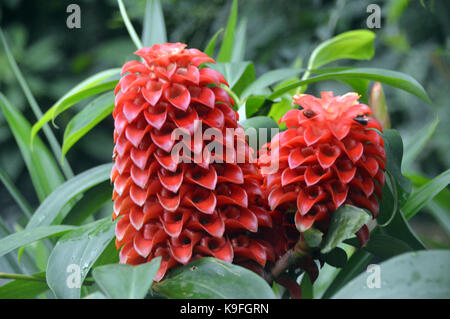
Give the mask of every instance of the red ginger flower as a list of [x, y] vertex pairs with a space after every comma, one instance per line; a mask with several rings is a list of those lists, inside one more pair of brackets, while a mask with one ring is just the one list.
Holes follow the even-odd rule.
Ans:
[[[254, 164], [249, 163], [251, 151], [245, 142], [245, 163], [237, 163], [236, 146], [240, 136], [233, 136], [231, 140], [232, 162], [209, 163], [221, 155], [211, 153], [202, 139], [193, 139], [192, 145], [186, 145], [195, 155], [177, 153], [175, 157], [170, 156], [176, 142], [171, 136], [174, 129], [179, 128], [185, 134], [192, 136], [209, 128], [222, 132], [225, 137], [227, 128], [239, 129], [237, 112], [232, 109], [233, 101], [219, 85], [228, 83], [220, 73], [210, 68], [198, 68], [205, 62], [215, 61], [197, 49], [185, 49], [186, 45], [179, 43], [165, 43], [138, 50], [136, 54], [142, 57], [145, 62], [129, 61], [122, 68], [122, 77], [115, 90], [116, 97], [113, 115], [115, 121], [114, 142], [114, 166], [111, 173], [111, 180], [114, 184], [114, 219], [121, 216], [116, 227], [116, 245], [120, 252], [120, 263], [137, 264], [147, 262], [158, 256], [162, 257], [161, 265], [155, 280], [160, 281], [169, 269], [203, 256], [212, 256], [228, 262], [240, 262], [255, 261], [264, 268], [266, 261], [274, 258], [271, 248], [265, 241], [250, 238], [249, 234], [254, 233], [262, 226], [271, 227], [271, 216], [257, 205], [262, 201], [262, 177]], [[196, 154], [205, 154], [202, 162], [179, 163], [175, 158], [193, 159]], [[230, 140], [215, 140], [229, 147]]]
[[[334, 97], [332, 92], [322, 92], [321, 98], [308, 95], [294, 96], [294, 102], [303, 108], [288, 111], [279, 121], [286, 124], [288, 129], [276, 135], [268, 145], [269, 153], [260, 157], [260, 161], [270, 208], [278, 211], [274, 216], [274, 224], [282, 228], [285, 238], [273, 243], [278, 255], [293, 246], [299, 237], [298, 231], [303, 233], [313, 225], [323, 231], [327, 230], [332, 213], [344, 203], [368, 209], [376, 219], [379, 209], [379, 201], [385, 181], [383, 172], [386, 162], [383, 139], [374, 129], [383, 131], [378, 121], [370, 117], [371, 111], [368, 106], [358, 103], [358, 94], [352, 93]], [[279, 160], [279, 168], [275, 171], [269, 171], [263, 164], [277, 159]], [[368, 239], [368, 229], [364, 226], [357, 234], [362, 242]]]

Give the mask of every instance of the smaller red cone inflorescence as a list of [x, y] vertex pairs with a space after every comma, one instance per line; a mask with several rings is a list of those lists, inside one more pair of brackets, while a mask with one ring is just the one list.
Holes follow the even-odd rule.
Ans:
[[[270, 233], [277, 232], [282, 235], [272, 241], [278, 256], [296, 244], [301, 233], [313, 226], [324, 232], [328, 229], [331, 216], [341, 205], [348, 204], [369, 210], [376, 219], [385, 179], [383, 172], [386, 162], [383, 139], [374, 129], [383, 131], [378, 121], [370, 117], [371, 111], [369, 107], [358, 102], [359, 94], [351, 93], [334, 97], [332, 92], [323, 92], [321, 98], [308, 95], [294, 96], [294, 103], [302, 108], [288, 111], [279, 121], [286, 123], [287, 129], [275, 136], [267, 146], [267, 154], [261, 156], [260, 161], [264, 178], [264, 185], [270, 209], [275, 211], [273, 217], [274, 228]], [[363, 226], [357, 234], [363, 244], [369, 236], [367, 227]], [[271, 171], [267, 166], [268, 162], [279, 159], [279, 169]]]
[[[271, 246], [261, 239], [254, 239], [252, 235], [262, 227], [272, 227], [271, 215], [260, 205], [265, 201], [261, 188], [263, 179], [255, 164], [250, 163], [251, 151], [245, 141], [245, 135], [228, 137], [225, 131], [229, 128], [239, 131], [238, 114], [232, 107], [234, 102], [220, 85], [227, 85], [223, 75], [211, 68], [198, 66], [206, 62], [215, 61], [197, 49], [186, 49], [183, 43], [167, 43], [141, 49], [136, 52], [144, 61], [129, 61], [122, 67], [122, 77], [115, 90], [116, 97], [113, 115], [115, 121], [114, 142], [114, 166], [111, 173], [111, 180], [114, 184], [114, 219], [120, 217], [116, 227], [116, 245], [120, 250], [120, 263], [137, 264], [147, 262], [158, 256], [162, 257], [161, 266], [154, 280], [160, 281], [169, 269], [203, 256], [212, 256], [225, 261], [245, 264], [252, 261], [261, 267], [275, 258]], [[207, 129], [222, 133], [223, 139], [215, 137], [215, 142], [226, 146], [227, 161], [218, 161], [219, 154], [211, 152], [203, 139], [195, 139], [195, 133], [204, 134]], [[180, 129], [183, 134], [192, 137], [192, 142], [186, 145], [192, 154], [171, 152], [179, 141], [171, 137], [175, 129]], [[243, 137], [245, 163], [239, 163], [236, 145]], [[193, 159], [199, 153], [202, 157], [200, 162]], [[185, 160], [177, 162], [177, 156]]]

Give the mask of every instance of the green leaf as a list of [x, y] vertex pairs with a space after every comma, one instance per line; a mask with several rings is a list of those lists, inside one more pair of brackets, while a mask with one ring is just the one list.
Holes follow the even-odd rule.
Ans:
[[384, 233], [391, 236], [399, 239], [406, 243], [409, 246], [415, 250], [421, 250], [426, 248], [419, 238], [412, 229], [408, 223], [402, 211], [396, 213], [391, 222], [387, 226], [383, 228]]
[[431, 105], [431, 101], [423, 87], [415, 79], [408, 75], [403, 73], [384, 69], [374, 68], [351, 68], [351, 69], [327, 73], [312, 77], [305, 80], [301, 80], [285, 86], [273, 92], [267, 99], [273, 100], [287, 92], [297, 87], [326, 80], [330, 80], [334, 79], [338, 80], [345, 79], [364, 79], [382, 82], [410, 93], [420, 98]]
[[401, 168], [402, 159], [403, 155], [403, 143], [401, 137], [397, 131], [392, 129], [384, 130], [382, 134], [384, 142], [384, 146], [386, 154], [386, 169], [394, 178], [399, 188], [399, 192], [398, 196], [399, 198], [400, 204], [403, 204], [411, 190], [411, 182], [407, 178], [403, 176]]
[[318, 68], [328, 63], [341, 59], [370, 60], [374, 54], [374, 43], [375, 33], [368, 30], [352, 30], [338, 35], [320, 44], [312, 53], [308, 63], [308, 69], [313, 69]]
[[238, 0], [233, 0], [233, 1], [229, 17], [221, 47], [218, 55], [217, 62], [230, 62], [232, 57], [234, 41], [234, 37], [238, 11]]
[[369, 276], [376, 274], [363, 273], [350, 282], [337, 293], [334, 298], [339, 299], [343, 298], [372, 299], [394, 299], [403, 298], [414, 299], [418, 298], [433, 299], [447, 299], [450, 295], [450, 252], [447, 250], [439, 250], [435, 251], [424, 251], [407, 253], [389, 260], [379, 265], [380, 283], [380, 288], [369, 288], [367, 284], [370, 279]]
[[125, 7], [122, 0], [117, 0], [120, 12], [125, 25], [129, 34], [137, 49], [138, 49], [142, 48], [142, 44], [131, 22], [129, 18]]
[[0, 180], [18, 205], [22, 210], [26, 217], [29, 218], [31, 217], [32, 211], [31, 207], [27, 201], [16, 187], [12, 181], [10, 179], [7, 174], [4, 170], [0, 168]]
[[403, 171], [405, 171], [409, 168], [416, 158], [421, 152], [430, 139], [434, 133], [439, 122], [438, 116], [437, 115], [432, 123], [426, 126], [419, 130], [410, 138], [408, 143], [406, 143], [405, 148], [405, 153], [403, 158], [402, 167]]
[[68, 124], [64, 133], [64, 138], [62, 148], [62, 155], [64, 156], [71, 147], [81, 138], [100, 122], [108, 116], [109, 116], [114, 108], [114, 93], [111, 91], [98, 97], [88, 104], [82, 111], [72, 118], [72, 119]]
[[159, 0], [147, 0], [143, 24], [142, 42], [144, 47], [150, 47], [158, 43], [166, 43], [167, 41], [166, 29], [164, 19], [163, 11]]
[[26, 165], [36, 192], [41, 201], [45, 198], [57, 187], [65, 180], [56, 162], [42, 141], [37, 137], [30, 148], [31, 143], [30, 138], [31, 127], [23, 115], [15, 108], [11, 105], [4, 95], [0, 93], [0, 107], [19, 147], [21, 153]]
[[46, 112], [32, 127], [31, 138], [33, 140], [35, 136], [42, 127], [43, 125], [56, 118], [61, 113], [82, 100], [103, 92], [114, 89], [119, 80], [104, 81], [111, 77], [119, 75], [122, 70], [118, 68], [113, 69], [109, 69], [98, 73], [81, 82], [69, 91], [50, 108]]
[[281, 101], [273, 104], [268, 114], [268, 116], [275, 120], [277, 123], [283, 117], [286, 112], [292, 109], [293, 109], [293, 104], [291, 99], [286, 98], [282, 98]]
[[333, 214], [331, 218], [329, 229], [325, 237], [322, 245], [321, 252], [324, 254], [329, 252], [346, 239], [350, 237], [361, 228], [364, 224], [370, 220], [369, 214], [364, 210], [354, 206], [348, 205], [343, 205], [336, 210]]
[[173, 271], [166, 279], [153, 285], [154, 290], [158, 293], [169, 298], [181, 298], [204, 299], [208, 298], [225, 299], [233, 298], [258, 299], [270, 299], [275, 298], [273, 291], [266, 281], [251, 271], [239, 266], [227, 263], [211, 257], [207, 257], [199, 259]]
[[407, 219], [412, 218], [421, 208], [427, 204], [441, 191], [447, 187], [450, 182], [450, 168], [424, 185], [414, 191], [409, 197], [407, 201], [403, 207], [403, 211]]
[[251, 95], [257, 94], [261, 93], [261, 90], [270, 86], [276, 83], [294, 76], [296, 76], [302, 72], [302, 69], [286, 68], [281, 68], [283, 69], [278, 69], [270, 71], [264, 74], [257, 79], [246, 88], [241, 94], [241, 98], [245, 98]]
[[365, 269], [373, 257], [369, 252], [363, 250], [359, 250], [352, 255], [348, 261], [346, 266], [342, 269], [338, 273], [322, 296], [322, 298], [327, 299], [334, 295], [338, 291], [347, 283], [354, 278]]
[[[40, 281], [36, 280], [32, 281], [28, 280], [17, 279], [1, 286], [0, 287], [0, 299], [33, 299], [48, 290], [49, 288], [45, 280]], [[32, 275], [35, 277], [45, 279], [45, 272]]]
[[[250, 117], [260, 110], [260, 108], [264, 106], [265, 103], [269, 103], [271, 102], [266, 100], [265, 96], [259, 95], [255, 96], [251, 96], [246, 99], [244, 103], [239, 110], [240, 120], [244, 120]], [[245, 116], [241, 116], [241, 111], [242, 113], [245, 109]]]
[[[268, 117], [264, 116], [257, 116], [238, 122], [243, 128], [246, 132], [249, 137], [249, 143], [254, 149], [258, 149], [267, 142], [271, 140], [274, 135], [279, 132], [279, 128], [276, 122], [272, 119]], [[248, 134], [253, 132], [247, 130], [252, 128], [256, 130], [256, 132], [257, 144], [258, 148], [255, 148], [252, 144], [254, 138], [253, 134]], [[266, 136], [262, 130], [261, 129], [266, 130]], [[261, 141], [261, 138], [266, 139]]]
[[65, 225], [53, 225], [51, 226], [47, 226], [30, 229], [26, 229], [22, 231], [17, 232], [5, 237], [0, 239], [0, 257], [16, 249], [27, 245], [33, 242], [43, 239], [52, 237], [59, 236], [67, 232], [76, 228], [77, 227]]
[[114, 236], [114, 229], [115, 223], [109, 220], [111, 218], [104, 218], [93, 223], [82, 226], [60, 238], [50, 255], [46, 272], [47, 282], [49, 286], [57, 298], [80, 298], [81, 289], [76, 287], [76, 279], [79, 278], [79, 283], [82, 283], [90, 269], [97, 259], [108, 245]]
[[[16, 78], [33, 112], [37, 119], [42, 118], [42, 112], [31, 91], [31, 90], [21, 72], [14, 58], [1, 28], [0, 29], [0, 35], [1, 41], [4, 47], [6, 55], [12, 71]], [[54, 156], [57, 158], [61, 152], [61, 148], [55, 136], [52, 131], [48, 125], [44, 125], [43, 129], [49, 143]], [[67, 179], [68, 178], [73, 177], [73, 173], [67, 161], [63, 162], [62, 169]], [[32, 147], [32, 139], [31, 138], [30, 144]]]
[[319, 230], [313, 227], [312, 227], [302, 233], [305, 239], [308, 246], [309, 247], [318, 247], [322, 241], [323, 237], [323, 233]]
[[104, 164], [88, 170], [67, 181], [59, 187], [45, 199], [35, 212], [25, 228], [30, 229], [40, 226], [49, 225], [59, 218], [59, 220], [63, 220], [65, 216], [62, 216], [61, 211], [70, 201], [87, 190], [96, 185], [108, 180], [111, 172], [112, 164]]
[[113, 191], [111, 186], [110, 181], [106, 181], [94, 187], [85, 192], [82, 198], [75, 204], [62, 223], [72, 225], [80, 225], [88, 218], [92, 215], [99, 211], [106, 203], [110, 203], [111, 201]]
[[322, 256], [323, 260], [328, 264], [335, 267], [340, 268], [344, 267], [346, 265], [347, 261], [347, 255], [345, 251], [341, 248], [340, 247], [336, 247], [329, 252], [323, 255]]
[[231, 62], [240, 62], [244, 61], [246, 44], [246, 43], [247, 21], [246, 18], [242, 19], [237, 28], [235, 34], [234, 44], [232, 53]]
[[100, 287], [106, 296], [113, 299], [143, 299], [152, 287], [154, 277], [159, 269], [161, 258], [155, 258], [150, 262], [135, 266], [122, 264], [107, 265], [95, 268], [93, 271], [93, 276], [96, 282]]
[[410, 246], [403, 241], [396, 238], [392, 236], [385, 234], [382, 229], [376, 229], [371, 233], [370, 238], [366, 245], [364, 249], [383, 260], [385, 260], [404, 253], [409, 252], [413, 250]]
[[301, 299], [313, 299], [314, 297], [313, 285], [309, 276], [308, 273], [305, 272], [303, 275], [300, 286], [301, 292]]
[[224, 30], [225, 29], [221, 28], [215, 33], [208, 43], [204, 50], [204, 53], [208, 55], [209, 57], [213, 58], [213, 56], [217, 39], [218, 37]]
[[255, 78], [255, 73], [254, 66], [252, 62], [237, 62], [233, 63], [226, 63], [208, 64], [208, 67], [214, 69], [223, 74], [233, 92], [239, 96], [245, 88], [253, 82]]

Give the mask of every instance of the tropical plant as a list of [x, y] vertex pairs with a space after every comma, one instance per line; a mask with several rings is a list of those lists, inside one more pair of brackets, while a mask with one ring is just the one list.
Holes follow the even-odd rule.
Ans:
[[[202, 51], [218, 62], [207, 67], [224, 76], [224, 81], [215, 81], [214, 95], [223, 97], [239, 113], [239, 124], [246, 129], [286, 128], [281, 119], [290, 127], [289, 115], [300, 111], [291, 97], [299, 104], [309, 85], [329, 80], [342, 82], [359, 95], [360, 101], [369, 105], [374, 115], [383, 126], [371, 126], [371, 143], [384, 148], [386, 164], [382, 171], [364, 162], [367, 174], [382, 182], [378, 182], [379, 212], [376, 222], [370, 222], [366, 210], [358, 207], [355, 199], [342, 206], [332, 214], [329, 227], [319, 230], [299, 219], [299, 224], [306, 226], [299, 241], [306, 245], [310, 259], [294, 259], [294, 262], [306, 262], [300, 267], [293, 267], [291, 255], [283, 255], [274, 260], [276, 271], [265, 273], [266, 269], [254, 272], [239, 265], [228, 263], [233, 258], [204, 257], [174, 268], [165, 276], [157, 270], [167, 261], [164, 254], [154, 254], [149, 262], [136, 265], [119, 264], [119, 252], [114, 241], [124, 237], [111, 217], [99, 218], [97, 213], [111, 202], [113, 190], [109, 182], [113, 165], [108, 162], [75, 175], [65, 156], [77, 142], [112, 113], [115, 106], [120, 104], [114, 94], [114, 87], [128, 85], [120, 79], [121, 68], [108, 69], [91, 76], [70, 90], [43, 114], [9, 47], [5, 34], [0, 29], [0, 38], [10, 66], [37, 121], [33, 126], [4, 94], [0, 94], [0, 108], [21, 153], [40, 204], [35, 210], [11, 181], [6, 171], [0, 169], [0, 179], [24, 215], [13, 233], [0, 218], [0, 278], [11, 280], [0, 287], [0, 298], [247, 298], [391, 298], [450, 298], [450, 252], [446, 249], [427, 250], [424, 242], [410, 227], [408, 221], [426, 205], [448, 208], [449, 169], [429, 181], [419, 176], [405, 176], [402, 169], [413, 161], [433, 135], [439, 119], [417, 132], [416, 144], [404, 149], [401, 135], [389, 126], [389, 111], [380, 84], [391, 86], [409, 93], [431, 106], [432, 102], [423, 88], [413, 77], [400, 72], [379, 68], [353, 67], [323, 67], [343, 59], [368, 60], [374, 56], [374, 33], [367, 30], [354, 30], [340, 34], [320, 44], [312, 53], [305, 68], [293, 67], [272, 70], [256, 78], [254, 62], [244, 60], [246, 45], [246, 25], [238, 23], [238, 2], [234, 0], [226, 27], [217, 31]], [[148, 0], [144, 16], [142, 38], [138, 36], [129, 18], [122, 0], [118, 0], [118, 8], [132, 40], [138, 50], [167, 41], [162, 9], [159, 0]], [[63, 142], [59, 144], [51, 126], [58, 115], [86, 99], [90, 102], [74, 116], [65, 128]], [[381, 289], [367, 289], [365, 269], [375, 258], [384, 276]], [[179, 263], [189, 260], [183, 253], [176, 256]], [[279, 206], [269, 201], [272, 210]], [[366, 192], [367, 187], [360, 184], [359, 188]], [[207, 56], [201, 62], [212, 62]], [[37, 134], [42, 130], [45, 140]], [[363, 234], [353, 234], [363, 228]], [[369, 85], [375, 82], [370, 93]], [[362, 124], [368, 119], [360, 118]]]

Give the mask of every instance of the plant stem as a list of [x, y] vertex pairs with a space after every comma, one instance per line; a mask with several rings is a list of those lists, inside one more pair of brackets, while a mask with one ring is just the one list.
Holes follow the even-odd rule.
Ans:
[[16, 274], [0, 273], [0, 278], [3, 279], [14, 279], [32, 281], [36, 281], [45, 282], [47, 278], [43, 277], [43, 278], [27, 275], [20, 274]]
[[119, 7], [123, 20], [132, 40], [137, 48], [137, 49], [141, 49], [142, 48], [142, 44], [140, 39], [135, 30], [129, 18], [122, 0], [117, 0]]

